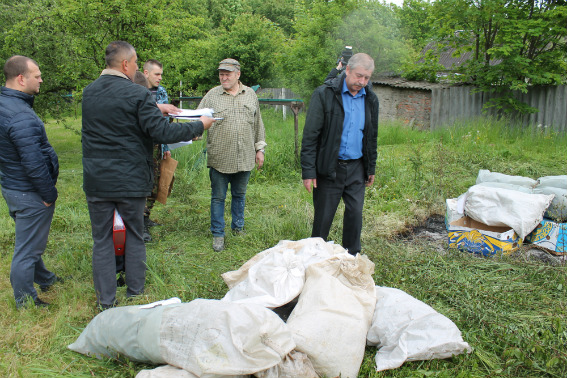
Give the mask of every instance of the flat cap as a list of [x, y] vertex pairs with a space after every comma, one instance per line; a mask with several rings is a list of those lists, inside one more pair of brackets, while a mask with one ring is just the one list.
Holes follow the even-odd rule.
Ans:
[[240, 64], [237, 60], [229, 58], [221, 61], [219, 64], [218, 70], [220, 70], [235, 71], [240, 70]]

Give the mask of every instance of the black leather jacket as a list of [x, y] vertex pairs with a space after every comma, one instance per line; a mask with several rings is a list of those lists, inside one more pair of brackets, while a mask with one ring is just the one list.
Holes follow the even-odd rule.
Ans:
[[[340, 146], [344, 120], [344, 113], [341, 92], [345, 76], [344, 72], [338, 77], [327, 81], [316, 89], [312, 95], [307, 114], [303, 135], [301, 153], [302, 179], [313, 179], [319, 177], [333, 179], [337, 176], [335, 170]], [[375, 173], [377, 154], [378, 114], [379, 104], [377, 96], [372, 92], [370, 85], [366, 86], [365, 107], [365, 123], [363, 133], [363, 161], [366, 179]]]

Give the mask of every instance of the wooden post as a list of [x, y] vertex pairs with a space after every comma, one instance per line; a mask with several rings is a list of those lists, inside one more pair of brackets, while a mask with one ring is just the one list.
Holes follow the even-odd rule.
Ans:
[[303, 106], [303, 102], [292, 102], [290, 106], [294, 114], [294, 128], [295, 134], [294, 149], [296, 162], [299, 162], [299, 149], [298, 132], [299, 134], [298, 127], [298, 115], [299, 111]]

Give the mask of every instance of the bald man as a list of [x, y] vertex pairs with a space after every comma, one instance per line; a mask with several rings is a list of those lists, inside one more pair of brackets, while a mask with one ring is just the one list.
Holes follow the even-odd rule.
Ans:
[[91, 222], [93, 242], [93, 277], [98, 307], [104, 309], [116, 306], [116, 267], [112, 235], [114, 211], [118, 211], [126, 225], [125, 270], [126, 296], [131, 297], [144, 293], [146, 251], [143, 239], [144, 220], [143, 215], [146, 198], [151, 193], [153, 178], [153, 143], [165, 144], [191, 140], [200, 135], [215, 122], [211, 117], [203, 117], [197, 122], [170, 124], [161, 112], [171, 112], [177, 109], [173, 105], [161, 104], [159, 108], [149, 90], [132, 82], [138, 69], [136, 51], [128, 42], [116, 41], [107, 45], [105, 58], [107, 67], [98, 79], [86, 87], [83, 93], [82, 111], [83, 186], [86, 196]]

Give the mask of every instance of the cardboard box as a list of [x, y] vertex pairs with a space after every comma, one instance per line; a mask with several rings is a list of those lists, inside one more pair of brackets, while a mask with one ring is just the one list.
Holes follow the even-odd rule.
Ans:
[[544, 218], [540, 224], [526, 237], [526, 241], [545, 249], [551, 253], [557, 255], [567, 255], [567, 223], [558, 223], [548, 219]]
[[522, 241], [514, 231], [514, 230], [507, 227], [500, 227], [490, 226], [474, 220], [469, 217], [465, 216], [462, 218], [449, 222], [447, 227], [448, 233], [448, 243], [450, 248], [455, 248], [477, 254], [481, 254], [485, 256], [502, 255], [507, 255], [517, 250], [522, 245]]

